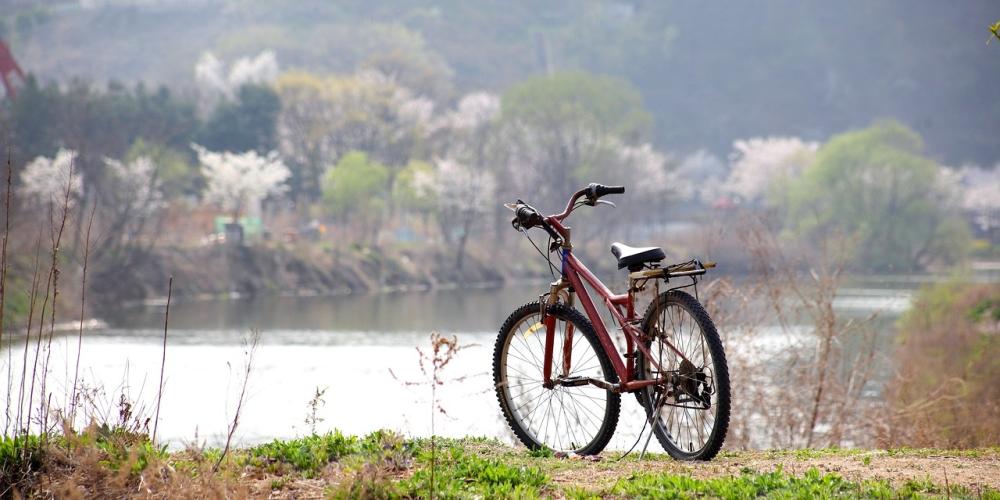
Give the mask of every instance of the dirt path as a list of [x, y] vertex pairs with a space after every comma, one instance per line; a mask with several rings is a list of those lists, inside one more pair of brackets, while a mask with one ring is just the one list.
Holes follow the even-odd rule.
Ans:
[[646, 457], [640, 461], [632, 455], [623, 461], [617, 461], [618, 454], [606, 454], [597, 462], [576, 458], [553, 458], [539, 459], [528, 457], [523, 453], [511, 453], [510, 448], [484, 445], [478, 450], [481, 454], [528, 466], [537, 466], [550, 475], [556, 484], [600, 490], [633, 473], [670, 473], [687, 475], [699, 479], [740, 475], [743, 471], [770, 472], [780, 469], [794, 475], [801, 475], [813, 467], [823, 473], [835, 473], [850, 481], [873, 480], [886, 480], [897, 486], [908, 481], [930, 481], [939, 485], [962, 485], [974, 491], [984, 486], [1000, 490], [1000, 448], [952, 451], [934, 450], [821, 450], [754, 452], [725, 452], [714, 460], [706, 463], [679, 462], [659, 454]]
[[994, 454], [979, 457], [936, 455], [920, 456], [890, 456], [884, 452], [869, 452], [853, 456], [834, 455], [806, 458], [800, 458], [790, 455], [744, 454], [722, 458], [706, 464], [682, 464], [651, 461], [620, 463], [608, 466], [597, 464], [579, 469], [552, 475], [557, 483], [568, 483], [595, 489], [612, 484], [616, 480], [633, 472], [674, 472], [700, 478], [735, 476], [748, 469], [758, 472], [770, 472], [779, 468], [788, 473], [800, 475], [813, 467], [824, 473], [836, 473], [848, 480], [855, 481], [872, 479], [889, 481], [895, 485], [911, 480], [929, 480], [936, 484], [963, 485], [974, 491], [979, 487], [987, 486], [1000, 490], [1000, 455]]

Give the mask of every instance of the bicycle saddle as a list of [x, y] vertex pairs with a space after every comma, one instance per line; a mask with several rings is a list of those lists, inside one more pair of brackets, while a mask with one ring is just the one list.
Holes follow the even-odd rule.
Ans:
[[664, 259], [665, 255], [662, 249], [658, 247], [631, 247], [615, 241], [611, 246], [611, 251], [618, 261], [618, 269], [623, 269], [627, 267], [631, 271], [640, 269], [644, 263], [653, 262], [657, 262]]

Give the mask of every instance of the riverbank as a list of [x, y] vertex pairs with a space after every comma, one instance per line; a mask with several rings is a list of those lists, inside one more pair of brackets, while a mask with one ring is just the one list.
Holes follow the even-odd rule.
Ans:
[[504, 497], [593, 498], [692, 498], [697, 497], [742, 498], [761, 496], [794, 497], [858, 497], [903, 498], [933, 496], [1000, 499], [1000, 449], [944, 450], [843, 450], [839, 449], [753, 452], [727, 451], [708, 463], [678, 462], [663, 454], [631, 455], [621, 460], [621, 453], [604, 453], [596, 457], [558, 457], [549, 452], [532, 452], [483, 438], [409, 440], [389, 431], [378, 431], [362, 438], [333, 433], [271, 443], [223, 454], [220, 450], [192, 448], [170, 455], [139, 437], [92, 432], [37, 448], [31, 472], [23, 477], [19, 490], [31, 496], [57, 496], [112, 497], [233, 496], [263, 498], [314, 498], [339, 497], [412, 498], [436, 496], [445, 498]]
[[547, 276], [541, 266], [520, 267], [502, 264], [495, 259], [471, 253], [465, 257], [461, 268], [457, 267], [455, 256], [444, 250], [405, 248], [382, 249], [353, 247], [346, 249], [288, 248], [280, 246], [234, 246], [219, 245], [193, 248], [159, 248], [132, 256], [127, 266], [112, 266], [97, 272], [87, 293], [98, 316], [125, 306], [163, 302], [166, 297], [168, 280], [173, 277], [172, 299], [182, 301], [279, 296], [326, 296], [443, 289], [500, 287], [512, 281], [537, 280]]

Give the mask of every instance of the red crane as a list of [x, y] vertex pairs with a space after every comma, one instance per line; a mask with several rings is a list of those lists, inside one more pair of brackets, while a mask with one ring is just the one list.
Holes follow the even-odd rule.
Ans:
[[23, 73], [6, 43], [0, 39], [0, 78], [6, 91], [6, 95], [12, 98], [17, 94], [11, 78], [11, 74], [15, 74], [24, 82], [25, 78]]

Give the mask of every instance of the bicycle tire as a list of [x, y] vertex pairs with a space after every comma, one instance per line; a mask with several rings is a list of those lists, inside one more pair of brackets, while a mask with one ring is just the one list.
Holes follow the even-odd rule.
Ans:
[[[651, 332], [656, 325], [652, 322], [660, 320], [661, 312], [670, 307], [675, 306], [686, 312], [698, 326], [699, 331], [712, 358], [712, 374], [715, 385], [714, 391], [716, 411], [711, 431], [705, 443], [697, 449], [684, 450], [676, 444], [671, 433], [665, 428], [662, 416], [657, 413], [653, 431], [664, 450], [675, 459], [684, 460], [712, 460], [720, 450], [725, 440], [729, 424], [731, 404], [730, 384], [727, 363], [721, 339], [710, 317], [698, 301], [689, 294], [676, 290], [661, 293], [648, 307], [642, 322], [644, 332]], [[649, 418], [655, 401], [655, 390], [651, 388], [638, 391], [637, 395]], [[645, 379], [649, 372], [647, 361], [643, 352], [639, 350], [636, 368], [638, 379]]]
[[[533, 450], [545, 448], [585, 455], [597, 454], [607, 445], [615, 431], [620, 413], [620, 394], [592, 386], [570, 387], [558, 386], [552, 389], [543, 389], [550, 392], [547, 400], [550, 404], [556, 393], [562, 391], [565, 395], [559, 396], [563, 414], [566, 418], [575, 417], [577, 422], [583, 425], [581, 415], [591, 423], [600, 418], [599, 425], [594, 429], [592, 438], [567, 443], [541, 436], [540, 430], [533, 430], [531, 424], [525, 422], [524, 405], [511, 394], [511, 387], [516, 387], [507, 375], [512, 355], [512, 344], [516, 336], [524, 331], [521, 326], [533, 316], [541, 317], [540, 303], [536, 301], [521, 306], [508, 317], [499, 331], [494, 350], [494, 381], [497, 398], [504, 416], [511, 430], [526, 447]], [[600, 373], [594, 373], [610, 383], [617, 383], [618, 379], [607, 353], [603, 350], [592, 325], [588, 319], [577, 310], [562, 304], [556, 304], [548, 307], [546, 313], [563, 322], [572, 324], [588, 343], [600, 367]], [[565, 399], [582, 396], [599, 402], [599, 393], [604, 395], [603, 411], [576, 413], [566, 411]], [[542, 377], [542, 361], [538, 361], [537, 380], [531, 379], [532, 373], [521, 375], [541, 387]], [[558, 333], [552, 360], [562, 359], [555, 353], [561, 353]], [[544, 341], [538, 338], [538, 359], [544, 355]], [[579, 338], [574, 342], [573, 353], [578, 352]], [[555, 423], [569, 426], [576, 425], [568, 421]], [[545, 393], [541, 392], [537, 399], [546, 398]], [[587, 368], [590, 358], [581, 363]], [[536, 407], [527, 411], [537, 411], [541, 406]], [[570, 426], [571, 436], [577, 437]], [[582, 394], [584, 390], [591, 391], [588, 395]]]

